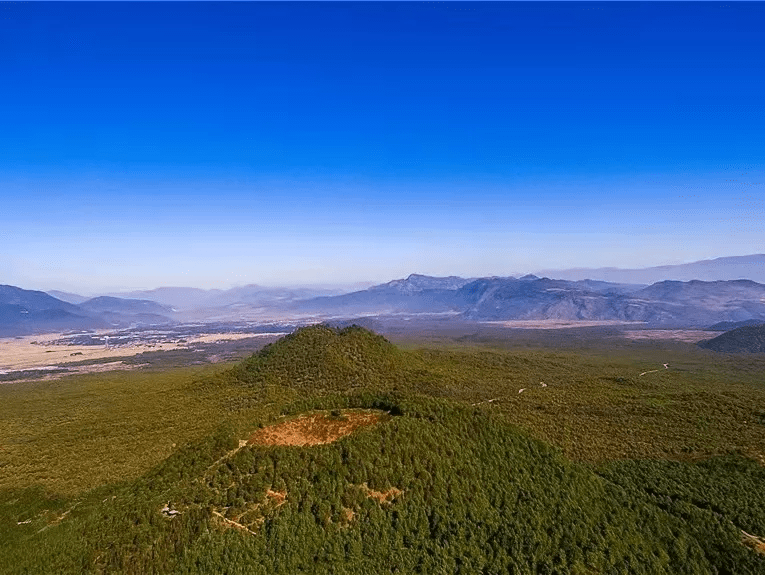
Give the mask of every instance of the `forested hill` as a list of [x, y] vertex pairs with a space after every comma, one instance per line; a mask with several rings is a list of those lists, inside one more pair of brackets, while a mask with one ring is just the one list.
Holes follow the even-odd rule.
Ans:
[[765, 353], [765, 325], [754, 325], [750, 326], [743, 326], [724, 333], [712, 339], [699, 343], [699, 346], [719, 352], [734, 353], [746, 352], [751, 353]]
[[[635, 461], [589, 466], [568, 460], [560, 450], [530, 437], [485, 402], [473, 405], [450, 400], [446, 381], [420, 385], [437, 374], [422, 370], [418, 357], [359, 327], [336, 329], [318, 325], [295, 332], [213, 379], [194, 382], [200, 397], [228, 393], [233, 414], [247, 402], [280, 406], [277, 411], [260, 410], [243, 436], [223, 421], [216, 433], [175, 450], [170, 457], [140, 477], [68, 497], [46, 494], [37, 488], [0, 491], [0, 573], [251, 573], [261, 575], [392, 573], [455, 574], [718, 574], [752, 575], [765, 573], [765, 556], [757, 552], [758, 538], [742, 540], [742, 533], [765, 534], [765, 508], [759, 487], [765, 484], [765, 470], [757, 463], [734, 456], [700, 464]], [[446, 370], [461, 369], [456, 360]]]
[[309, 328], [300, 329], [276, 342], [266, 346], [256, 354], [242, 362], [233, 372], [239, 380], [256, 385], [274, 384], [287, 386], [304, 392], [345, 391], [366, 387], [389, 388], [400, 369], [399, 353], [397, 348], [381, 336], [357, 326], [352, 326], [339, 330], [323, 325], [319, 325]]

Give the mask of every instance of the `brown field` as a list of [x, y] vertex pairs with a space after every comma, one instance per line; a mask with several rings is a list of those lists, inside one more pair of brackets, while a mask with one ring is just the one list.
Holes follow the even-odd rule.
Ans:
[[351, 433], [361, 427], [373, 425], [380, 421], [385, 414], [376, 410], [344, 410], [338, 415], [333, 415], [327, 411], [317, 411], [305, 414], [293, 419], [262, 428], [255, 432], [248, 440], [248, 444], [271, 446], [275, 445], [288, 446], [307, 446], [331, 443]]
[[715, 337], [722, 332], [714, 331], [691, 329], [660, 329], [658, 330], [643, 330], [627, 331], [623, 332], [624, 337], [633, 340], [649, 339], [654, 340], [672, 340], [690, 343], [696, 343], [703, 340]]
[[[58, 333], [11, 338], [0, 338], [0, 374], [17, 371], [54, 369], [64, 365], [75, 373], [99, 372], [115, 369], [132, 369], [136, 366], [126, 366], [119, 359], [133, 356], [150, 351], [169, 351], [189, 348], [196, 344], [211, 343], [256, 337], [260, 334], [237, 333], [203, 334], [181, 338], [176, 337], [168, 341], [157, 343], [140, 343], [116, 346], [70, 345]], [[107, 358], [115, 358], [114, 362], [90, 365], [68, 366], [73, 362], [81, 362], [87, 360], [101, 360]], [[34, 379], [52, 379], [61, 377], [61, 374], [52, 374], [52, 376]], [[105, 331], [93, 333], [109, 333]]]
[[508, 328], [533, 329], [557, 329], [610, 326], [635, 325], [635, 326], [644, 325], [644, 322], [637, 321], [615, 320], [564, 320], [547, 319], [543, 320], [516, 320], [494, 321], [484, 321], [478, 323], [489, 325], [495, 325]]

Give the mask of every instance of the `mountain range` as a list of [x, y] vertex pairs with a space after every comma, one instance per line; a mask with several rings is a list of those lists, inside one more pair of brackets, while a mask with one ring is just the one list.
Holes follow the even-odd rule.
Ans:
[[185, 287], [162, 287], [150, 290], [139, 290], [128, 292], [107, 294], [113, 297], [139, 299], [153, 301], [169, 307], [176, 311], [188, 312], [199, 309], [224, 309], [230, 306], [236, 306], [244, 304], [256, 307], [273, 307], [285, 302], [305, 299], [320, 296], [338, 295], [348, 290], [339, 288], [309, 287], [270, 287], [250, 284], [225, 290], [215, 289], [204, 289]]
[[482, 278], [471, 280], [456, 278], [436, 278], [413, 275], [403, 280], [397, 280], [362, 291], [331, 297], [315, 298], [300, 302], [294, 309], [308, 313], [343, 315], [381, 315], [423, 313], [452, 313], [468, 320], [482, 321], [529, 320], [615, 320], [645, 322], [652, 325], [704, 327], [717, 322], [765, 319], [765, 285], [748, 280], [736, 280], [707, 282], [695, 280], [690, 282], [664, 281], [648, 286], [612, 283], [589, 280], [571, 281], [545, 278], [529, 275], [518, 278]]
[[[709, 327], [721, 329], [765, 321], [765, 283], [734, 277], [745, 272], [759, 278], [765, 254], [696, 262], [692, 264], [640, 270], [618, 270], [611, 275], [624, 281], [605, 281], [609, 273], [594, 274], [595, 278], [573, 279], [542, 277], [530, 274], [519, 277], [462, 278], [458, 276], [438, 277], [417, 274], [348, 293], [339, 288], [307, 287], [279, 288], [250, 285], [224, 290], [207, 290], [185, 287], [168, 287], [88, 298], [72, 293], [31, 291], [12, 286], [0, 286], [0, 336], [56, 331], [168, 324], [179, 321], [254, 321], [274, 319], [316, 321], [376, 316], [406, 315], [412, 317], [439, 314], [469, 321], [547, 320], [634, 321], [654, 326], [677, 327]], [[705, 280], [696, 278], [686, 281], [664, 278], [649, 285], [635, 281], [660, 272], [675, 277], [697, 272], [700, 276], [727, 274], [723, 279]]]
[[0, 336], [14, 336], [27, 334], [86, 329], [98, 329], [136, 325], [154, 325], [174, 323], [172, 309], [148, 300], [124, 299], [103, 296], [85, 300], [78, 305], [67, 302], [41, 291], [25, 290], [14, 286], [0, 285]]
[[639, 269], [626, 269], [610, 267], [598, 268], [577, 268], [561, 270], [544, 270], [537, 272], [537, 275], [571, 280], [595, 279], [609, 282], [624, 283], [651, 284], [665, 280], [688, 281], [694, 280], [711, 281], [739, 279], [748, 279], [765, 284], [765, 254], [753, 254], [744, 256], [731, 256], [699, 261], [683, 264], [658, 266]]

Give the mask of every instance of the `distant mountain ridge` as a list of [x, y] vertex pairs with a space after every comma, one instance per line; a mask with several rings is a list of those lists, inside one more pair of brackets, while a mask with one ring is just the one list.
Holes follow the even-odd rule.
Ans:
[[100, 296], [85, 301], [78, 306], [83, 309], [93, 312], [112, 312], [135, 313], [164, 314], [168, 314], [173, 311], [169, 306], [165, 306], [149, 300], [119, 298], [107, 296]]
[[25, 290], [14, 286], [0, 285], [0, 334], [5, 336], [38, 333], [45, 331], [58, 331], [70, 329], [90, 329], [107, 327], [108, 323], [101, 318], [93, 317], [77, 306], [55, 298], [44, 292], [32, 290]]
[[406, 278], [395, 280], [363, 290], [335, 296], [316, 297], [297, 302], [292, 309], [305, 312], [329, 313], [334, 315], [368, 313], [438, 313], [452, 311], [458, 304], [457, 300], [458, 290], [472, 280], [454, 276], [446, 277], [434, 277], [417, 274], [412, 274]]
[[27, 290], [13, 286], [0, 285], [0, 336], [13, 336], [38, 333], [65, 331], [75, 329], [98, 329], [136, 325], [155, 325], [173, 323], [170, 309], [150, 301], [140, 300], [129, 300], [107, 297], [92, 298], [77, 305], [61, 300], [41, 291]]
[[71, 304], [78, 305], [90, 299], [89, 297], [69, 292], [62, 291], [56, 290], [50, 290], [45, 293], [52, 296], [57, 299]]
[[466, 279], [458, 276], [436, 277], [418, 274], [410, 274], [407, 278], [395, 280], [368, 288], [369, 291], [382, 291], [395, 292], [403, 294], [411, 294], [428, 290], [456, 290], [473, 281], [472, 279]]
[[536, 274], [562, 279], [573, 280], [591, 279], [619, 283], [650, 284], [665, 280], [688, 281], [696, 280], [709, 281], [747, 279], [765, 284], [765, 254], [753, 254], [744, 256], [731, 256], [682, 264], [657, 266], [639, 269], [626, 269], [610, 267], [598, 268], [576, 268], [560, 270], [542, 270]]
[[79, 304], [80, 308], [94, 315], [98, 315], [113, 325], [156, 325], [174, 323], [173, 308], [148, 300], [119, 298], [107, 296], [99, 296]]
[[149, 290], [138, 290], [122, 293], [114, 293], [105, 295], [122, 299], [140, 299], [152, 301], [168, 307], [185, 306], [192, 307], [196, 305], [202, 305], [213, 295], [221, 292], [223, 290], [206, 290], [198, 288], [184, 287], [161, 287]]
[[152, 301], [179, 310], [193, 310], [199, 308], [222, 308], [244, 304], [256, 306], [270, 306], [282, 302], [327, 295], [337, 295], [347, 291], [342, 289], [301, 287], [268, 287], [255, 284], [249, 284], [224, 290], [218, 289], [206, 289], [183, 287], [162, 287], [150, 290], [138, 290], [129, 292], [108, 294], [113, 297], [139, 299]]
[[703, 326], [723, 321], [739, 321], [751, 319], [765, 319], [765, 285], [748, 280], [706, 282], [698, 281], [687, 282], [663, 281], [647, 287], [587, 280], [573, 281], [545, 278], [529, 275], [521, 278], [497, 277], [466, 280], [459, 278], [429, 278], [425, 276], [412, 276], [342, 296], [315, 298], [303, 302], [297, 307], [300, 311], [339, 315], [345, 314], [376, 315], [411, 313], [450, 313], [475, 321], [538, 320], [606, 320], [640, 321], [655, 325]]
[[[403, 278], [348, 293], [343, 289], [304, 287], [282, 288], [247, 285], [226, 290], [171, 287], [86, 298], [66, 292], [47, 293], [0, 285], [0, 335], [137, 325], [156, 325], [178, 321], [258, 321], [263, 318], [341, 321], [356, 317], [439, 314], [469, 321], [550, 320], [596, 320], [638, 321], [657, 326], [725, 328], [765, 322], [765, 285], [755, 280], [765, 264], [765, 255], [757, 254], [696, 262], [679, 266], [663, 266], [641, 270], [618, 270], [602, 268], [620, 281], [609, 281], [596, 277], [574, 279], [542, 277], [532, 274], [516, 277], [465, 278], [457, 276], [434, 277], [415, 273]], [[691, 273], [726, 276], [711, 280], [696, 278], [685, 280], [663, 278], [659, 281], [643, 282], [648, 275], [660, 272], [676, 276]], [[730, 278], [738, 274], [750, 274], [746, 279]], [[581, 270], [568, 270], [575, 277]]]
[[708, 327], [707, 329], [717, 331], [729, 331], [739, 327], [758, 325], [762, 325], [765, 324], [765, 320], [761, 319], [747, 319], [749, 320], [735, 321], [729, 321], [719, 322]]

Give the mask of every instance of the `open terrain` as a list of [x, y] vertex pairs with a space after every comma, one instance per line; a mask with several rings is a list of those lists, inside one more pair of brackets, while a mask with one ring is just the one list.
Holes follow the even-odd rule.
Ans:
[[179, 324], [161, 328], [142, 328], [55, 333], [0, 338], [0, 382], [25, 381], [40, 379], [55, 379], [66, 375], [123, 369], [219, 362], [236, 358], [284, 335], [285, 331], [276, 331], [293, 328], [278, 326], [254, 326], [230, 324]]
[[538, 330], [469, 325], [416, 332], [389, 325], [395, 345], [361, 328], [306, 327], [241, 361], [66, 376], [59, 380], [0, 385], [0, 538], [6, 551], [0, 559], [0, 572], [169, 572], [317, 573], [486, 572], [762, 573], [765, 557], [758, 550], [765, 531], [765, 385], [765, 358], [750, 354], [719, 355], [678, 338], [632, 339], [616, 326]]

